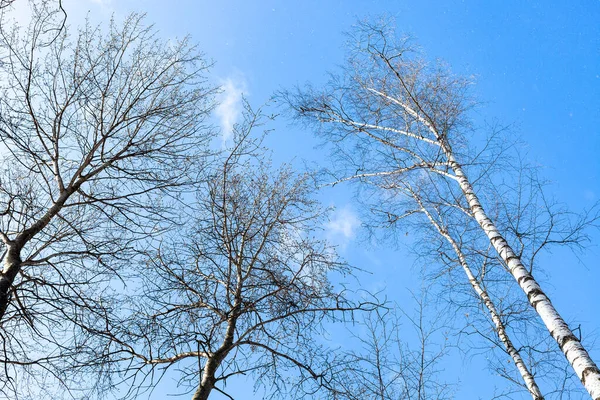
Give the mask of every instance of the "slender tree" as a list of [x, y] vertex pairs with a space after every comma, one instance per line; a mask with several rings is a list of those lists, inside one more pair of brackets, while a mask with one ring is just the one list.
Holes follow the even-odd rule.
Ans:
[[121, 24], [112, 21], [106, 32], [89, 24], [74, 32], [65, 25], [63, 7], [52, 2], [32, 1], [32, 21], [27, 29], [20, 28], [4, 15], [0, 28], [0, 249], [2, 264], [0, 275], [0, 343], [2, 362], [0, 390], [14, 391], [16, 377], [22, 380], [25, 372], [53, 373], [60, 381], [78, 380], [72, 373], [83, 365], [94, 365], [103, 368], [96, 359], [111, 356], [107, 342], [96, 343], [89, 338], [104, 329], [103, 322], [113, 309], [112, 294], [117, 295], [121, 271], [134, 259], [137, 245], [168, 227], [173, 214], [170, 209], [178, 194], [192, 179], [211, 133], [204, 122], [213, 105], [214, 89], [207, 85], [204, 75], [209, 66], [188, 40], [166, 42], [158, 39], [156, 32], [145, 24], [141, 15], [131, 15]]
[[335, 75], [322, 91], [309, 87], [295, 94], [285, 93], [284, 97], [300, 119], [317, 123], [320, 130], [335, 147], [337, 156], [344, 162], [352, 179], [373, 180], [404, 180], [414, 182], [426, 174], [434, 184], [432, 196], [448, 187], [458, 188], [459, 197], [453, 202], [463, 206], [468, 216], [475, 221], [541, 319], [592, 398], [600, 400], [600, 371], [580, 341], [557, 311], [515, 248], [509, 244], [507, 233], [501, 231], [482, 203], [481, 193], [486, 190], [479, 181], [469, 179], [469, 165], [460, 163], [469, 148], [466, 135], [470, 130], [468, 111], [472, 105], [468, 95], [469, 81], [452, 75], [442, 65], [429, 66], [411, 50], [408, 40], [398, 40], [388, 26], [379, 24], [361, 23], [349, 42], [353, 47], [343, 74]]

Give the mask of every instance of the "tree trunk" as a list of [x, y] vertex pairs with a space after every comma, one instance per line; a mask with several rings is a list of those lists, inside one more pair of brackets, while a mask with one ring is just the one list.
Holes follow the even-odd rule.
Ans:
[[431, 223], [436, 229], [440, 235], [444, 237], [452, 247], [458, 258], [460, 264], [467, 277], [470, 284], [488, 310], [495, 327], [498, 336], [505, 347], [506, 351], [511, 357], [529, 392], [534, 400], [545, 400], [536, 382], [534, 377], [528, 369], [518, 350], [513, 345], [506, 331], [505, 327], [495, 306], [488, 294], [481, 286], [477, 280], [468, 264], [463, 252], [456, 242], [447, 231], [440, 226], [440, 225], [423, 205], [418, 197], [413, 192], [413, 196]]
[[489, 239], [491, 244], [508, 267], [510, 272], [527, 297], [529, 301], [541, 318], [550, 333], [573, 368], [586, 389], [594, 400], [600, 400], [600, 371], [579, 340], [570, 329], [532, 275], [527, 269], [492, 221], [485, 212], [466, 175], [454, 157], [450, 146], [441, 139], [441, 146], [465, 196], [470, 210], [476, 220]]
[[16, 236], [15, 240], [10, 240], [4, 235], [3, 240], [7, 248], [6, 253], [3, 259], [3, 269], [0, 275], [0, 325], [7, 308], [10, 301], [10, 290], [16, 276], [20, 272], [22, 261], [20, 255], [21, 250], [29, 240], [30, 240], [47, 226], [50, 222], [60, 211], [70, 196], [81, 186], [81, 182], [76, 182], [63, 191], [51, 207], [47, 210], [45, 214], [29, 227]]
[[192, 400], [207, 400], [216, 382], [215, 374], [218, 368], [231, 350], [233, 342], [235, 329], [241, 302], [241, 268], [237, 268], [238, 283], [235, 296], [236, 300], [232, 311], [232, 315], [229, 317], [228, 324], [223, 341], [219, 349], [208, 357], [202, 373], [202, 378], [197, 390], [193, 395]]
[[[507, 266], [511, 274], [526, 295], [529, 302], [534, 308], [590, 395], [595, 400], [600, 400], [600, 371], [579, 340], [570, 329], [532, 275], [525, 267], [519, 258], [492, 221], [487, 215], [480, 202], [468, 178], [455, 158], [451, 147], [444, 135], [439, 132], [430, 118], [424, 117], [407, 105], [400, 101], [375, 90], [370, 90], [400, 106], [430, 130], [445, 156], [452, 171], [467, 201], [470, 211], [488, 238], [491, 244]], [[406, 91], [410, 93], [410, 89], [405, 85], [403, 79], [399, 78]], [[425, 112], [419, 107], [421, 112]]]
[[205, 365], [201, 382], [198, 388], [194, 394], [191, 400], [207, 400], [213, 388], [216, 381], [215, 378], [215, 374], [220, 362], [213, 357], [210, 357]]
[[3, 269], [0, 275], [0, 322], [1, 322], [10, 302], [10, 294], [12, 285], [16, 276], [20, 270], [22, 261], [20, 257], [20, 251], [15, 245], [7, 244], [7, 249], [3, 259]]

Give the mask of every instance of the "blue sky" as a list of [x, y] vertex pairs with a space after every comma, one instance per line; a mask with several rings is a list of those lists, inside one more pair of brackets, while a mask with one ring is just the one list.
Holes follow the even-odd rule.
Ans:
[[[414, 37], [430, 59], [440, 58], [446, 61], [455, 73], [475, 76], [477, 84], [474, 90], [482, 104], [478, 112], [483, 120], [497, 119], [510, 127], [526, 143], [531, 160], [544, 166], [544, 176], [552, 181], [551, 193], [575, 210], [587, 207], [600, 199], [600, 22], [600, 2], [596, 0], [573, 2], [545, 1], [326, 1], [171, 0], [64, 0], [73, 26], [83, 19], [87, 10], [94, 21], [108, 20], [113, 13], [118, 19], [131, 11], [147, 12], [147, 22], [154, 23], [163, 37], [180, 37], [189, 34], [207, 56], [215, 61], [211, 79], [223, 87], [222, 105], [215, 116], [226, 134], [229, 125], [237, 120], [242, 92], [254, 106], [266, 103], [275, 90], [309, 82], [317, 84], [327, 79], [326, 72], [343, 63], [343, 34], [357, 19], [386, 13], [396, 18], [399, 30]], [[596, 231], [592, 238], [596, 245], [578, 259], [564, 251], [544, 259], [548, 277], [545, 285], [557, 307], [568, 320], [581, 323], [584, 332], [600, 334], [597, 288], [600, 283], [600, 235]], [[374, 272], [372, 284], [375, 288], [383, 282], [398, 282], [401, 289], [413, 286], [416, 280], [400, 278], [415, 272], [411, 263], [401, 252], [367, 249], [359, 245], [360, 221], [348, 189], [342, 188], [323, 193], [323, 201], [338, 208], [326, 228], [330, 239], [339, 245], [342, 253], [351, 263]], [[302, 159], [321, 160], [325, 156], [312, 148], [316, 143], [310, 132], [289, 125], [284, 117], [270, 126], [276, 130], [269, 140], [276, 160]], [[464, 375], [457, 399], [490, 398], [494, 385], [503, 383], [488, 376], [483, 360], [474, 359], [467, 361], [448, 361]], [[152, 398], [160, 399], [171, 389], [168, 384], [158, 388]], [[478, 385], [468, 383], [473, 375], [477, 377]], [[600, 361], [600, 348], [592, 353]]]

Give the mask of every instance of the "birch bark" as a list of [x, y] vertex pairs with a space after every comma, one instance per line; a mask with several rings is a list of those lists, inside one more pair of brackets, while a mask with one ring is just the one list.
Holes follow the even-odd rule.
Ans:
[[[465, 197], [470, 211], [498, 254], [507, 266], [511, 274], [527, 297], [528, 301], [538, 314], [570, 364], [587, 391], [594, 400], [600, 400], [600, 370], [590, 356], [579, 340], [573, 333], [566, 322], [558, 312], [533, 276], [523, 264], [520, 258], [501, 233], [485, 211], [472, 185], [462, 167], [455, 158], [454, 153], [445, 135], [439, 132], [432, 120], [423, 116], [425, 112], [421, 109], [421, 114], [398, 99], [393, 99], [394, 103], [400, 105], [405, 111], [423, 124], [433, 134], [447, 161], [449, 166]], [[384, 96], [389, 100], [391, 96], [383, 95], [380, 91], [370, 90]], [[402, 84], [410, 95], [408, 88], [400, 77], [399, 78]], [[413, 102], [419, 106], [418, 101], [411, 95]]]
[[474, 217], [496, 251], [508, 267], [511, 274], [527, 297], [529, 302], [541, 318], [551, 335], [557, 343], [591, 397], [595, 400], [600, 400], [600, 371], [579, 340], [570, 329], [568, 325], [555, 308], [533, 276], [527, 269], [492, 221], [487, 215], [464, 172], [453, 156], [447, 145], [443, 147], [452, 169], [458, 179], [459, 184], [467, 200], [470, 209]]
[[[464, 210], [475, 220], [540, 318], [592, 398], [600, 400], [600, 371], [579, 340], [573, 333], [505, 237], [484, 209], [476, 191], [451, 146], [465, 139], [462, 133], [464, 126], [469, 124], [464, 115], [470, 104], [467, 94], [470, 81], [452, 75], [440, 64], [430, 67], [411, 47], [409, 39], [397, 39], [390, 22], [361, 21], [350, 34], [348, 62], [342, 73], [332, 77], [323, 90], [316, 90], [309, 86], [295, 93], [283, 92], [282, 96], [299, 118], [307, 118], [315, 122], [333, 148], [333, 154], [340, 162], [343, 176], [359, 179], [369, 179], [377, 188], [388, 189], [387, 182], [405, 179], [422, 179], [419, 169], [432, 180], [435, 187], [431, 195], [436, 197], [436, 191], [454, 182], [436, 182], [433, 175], [446, 177], [457, 183], [460, 191], [452, 201], [463, 210], [463, 198], [467, 205]], [[492, 164], [486, 164], [481, 170], [484, 175], [489, 173]]]
[[463, 252], [458, 244], [446, 229], [445, 230], [423, 204], [418, 195], [412, 192], [412, 196], [419, 205], [420, 209], [442, 237], [449, 243], [456, 254], [459, 262], [471, 286], [487, 309], [494, 324], [498, 337], [505, 347], [506, 351], [511, 357], [529, 392], [534, 400], [543, 400], [544, 398], [534, 377], [529, 370], [519, 352], [512, 343], [493, 301], [490, 297], [486, 290], [482, 288], [472, 271]]
[[[449, 119], [438, 121], [443, 130], [437, 130], [435, 118], [429, 116], [425, 109], [436, 108], [428, 103], [430, 108], [420, 105], [422, 101], [433, 103], [439, 101], [433, 93], [431, 100], [422, 94], [413, 94], [414, 86], [419, 84], [436, 86], [445, 95], [450, 96], [451, 87], [444, 87], [443, 78], [432, 77], [431, 82], [417, 83], [405, 83], [400, 72], [396, 71], [390, 60], [384, 59], [393, 76], [399, 82], [402, 93], [399, 97], [395, 87], [390, 95], [385, 89], [372, 88], [373, 80], [363, 78], [364, 71], [357, 71], [359, 78], [352, 77], [359, 86], [355, 88], [361, 94], [351, 100], [344, 97], [348, 87], [338, 88], [340, 97], [336, 99], [334, 95], [317, 97], [299, 95], [299, 105], [288, 99], [301, 116], [313, 116], [321, 124], [331, 124], [339, 127], [327, 132], [333, 136], [337, 146], [352, 133], [371, 142], [373, 146], [382, 146], [389, 149], [389, 154], [379, 148], [373, 152], [375, 157], [381, 154], [388, 157], [389, 169], [384, 171], [361, 173], [370, 168], [370, 160], [360, 159], [356, 161], [350, 156], [351, 178], [343, 178], [338, 181], [353, 179], [380, 179], [386, 176], [393, 181], [412, 171], [423, 170], [448, 178], [457, 183], [468, 206], [468, 214], [474, 218], [540, 318], [590, 395], [595, 400], [600, 400], [600, 371], [584, 347], [552, 304], [550, 300], [484, 209], [466, 173], [457, 160], [447, 137], [449, 127], [458, 116], [439, 117]], [[405, 130], [387, 127], [382, 121], [391, 120], [390, 114], [407, 125]], [[449, 112], [459, 113], [460, 106], [452, 104]], [[380, 103], [370, 98], [370, 93], [380, 99]], [[360, 107], [367, 107], [357, 99], [362, 99], [369, 106], [367, 110]], [[380, 84], [390, 85], [386, 77]], [[359, 109], [354, 117], [349, 110]], [[412, 75], [414, 82], [422, 77]], [[345, 148], [339, 152], [347, 155]], [[403, 111], [393, 110], [397, 106]], [[438, 149], [431, 151], [431, 145]], [[345, 104], [345, 100], [355, 103]], [[377, 121], [371, 124], [370, 119]], [[359, 146], [365, 146], [363, 141]]]
[[216, 379], [215, 375], [218, 368], [228, 352], [227, 350], [221, 354], [222, 353], [216, 353], [208, 359], [206, 363], [202, 372], [202, 378], [200, 384], [192, 397], [192, 400], [207, 400], [210, 394], [215, 387]]

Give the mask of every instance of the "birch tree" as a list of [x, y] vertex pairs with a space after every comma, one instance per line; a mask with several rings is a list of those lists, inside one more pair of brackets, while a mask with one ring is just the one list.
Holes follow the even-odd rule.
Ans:
[[[474, 314], [478, 312], [477, 307], [469, 316], [469, 305], [459, 300], [457, 288], [461, 285], [452, 281], [448, 287], [453, 293], [451, 302], [457, 305], [463, 311], [470, 326], [467, 330], [472, 330], [488, 341], [503, 349], [505, 354], [509, 356], [520, 377], [520, 386], [524, 386], [534, 399], [544, 399], [536, 376], [547, 382], [556, 376], [558, 371], [553, 371], [549, 368], [540, 367], [536, 359], [543, 357], [543, 361], [548, 362], [550, 353], [543, 346], [545, 341], [537, 339], [538, 335], [530, 337], [526, 334], [521, 334], [519, 324], [532, 318], [531, 311], [522, 305], [522, 301], [511, 294], [510, 286], [504, 277], [505, 266], [491, 253], [488, 245], [472, 237], [473, 226], [463, 218], [459, 218], [438, 201], [432, 203], [421, 197], [420, 193], [407, 184], [403, 184], [406, 196], [413, 199], [416, 205], [415, 210], [423, 214], [432, 229], [425, 237], [432, 241], [431, 246], [437, 259], [442, 258], [442, 264], [448, 271], [458, 267], [471, 288], [473, 295], [465, 298], [475, 297], [491, 321], [493, 334], [486, 333], [485, 324], [478, 320]], [[506, 369], [506, 361], [503, 367], [495, 367], [495, 372], [512, 382], [517, 382]], [[527, 358], [523, 357], [520, 349], [529, 349], [541, 357], [533, 357], [530, 352]], [[557, 388], [551, 389], [547, 387], [547, 393], [556, 392]], [[530, 334], [536, 330], [529, 328], [524, 330]], [[432, 239], [436, 234], [443, 243]], [[426, 260], [434, 263], [433, 255]], [[485, 358], [492, 359], [488, 351]], [[532, 367], [536, 367], [534, 375]], [[465, 212], [460, 210], [457, 214]]]
[[181, 191], [192, 181], [211, 133], [204, 122], [213, 105], [213, 88], [206, 84], [205, 74], [208, 67], [202, 56], [188, 40], [164, 42], [138, 15], [129, 15], [122, 24], [112, 21], [106, 32], [88, 23], [76, 31], [65, 26], [62, 7], [51, 2], [31, 2], [32, 20], [27, 29], [20, 28], [4, 15], [0, 29], [0, 248], [2, 262], [0, 277], [0, 333], [2, 361], [0, 390], [10, 392], [28, 387], [14, 382], [38, 371], [39, 382], [47, 381], [48, 371], [60, 380], [81, 383], [72, 372], [87, 365], [102, 367], [95, 358], [109, 357], [108, 343], [102, 340], [97, 343], [90, 338], [104, 329], [103, 321], [113, 308], [112, 295], [118, 294], [122, 272], [133, 260], [139, 243], [167, 228], [173, 215], [171, 209]]
[[402, 181], [414, 182], [425, 174], [434, 184], [432, 196], [448, 187], [458, 188], [459, 197], [454, 201], [463, 205], [469, 217], [474, 220], [504, 264], [512, 277], [540, 318], [592, 398], [600, 399], [600, 372], [579, 339], [558, 312], [515, 248], [518, 243], [508, 243], [506, 232], [502, 232], [486, 210], [480, 195], [483, 190], [479, 182], [469, 178], [469, 166], [461, 163], [469, 147], [467, 137], [471, 129], [467, 114], [473, 104], [468, 94], [469, 81], [452, 75], [441, 65], [430, 66], [415, 53], [407, 40], [398, 40], [388, 26], [363, 22], [350, 38], [352, 49], [343, 73], [334, 76], [322, 91], [308, 87], [295, 94], [288, 93], [283, 96], [301, 120], [316, 123], [320, 133], [334, 145], [335, 155], [351, 174], [347, 179]]
[[[508, 380], [512, 386], [501, 390], [505, 392], [526, 388], [533, 397], [560, 398], [580, 391], [573, 379], [566, 377], [564, 372], [568, 365], [559, 350], [548, 341], [544, 326], [539, 323], [534, 311], [515, 287], [505, 265], [468, 211], [467, 206], [461, 199], [459, 188], [432, 180], [429, 174], [422, 174], [411, 179], [385, 178], [361, 183], [361, 198], [367, 210], [361, 219], [368, 222], [378, 240], [389, 240], [390, 245], [407, 239], [419, 246], [412, 246], [427, 279], [436, 284], [437, 298], [456, 312], [455, 330], [460, 332], [459, 347], [469, 354], [484, 355], [492, 371]], [[488, 205], [488, 211], [508, 239], [515, 244], [515, 250], [531, 269], [543, 274], [537, 267], [539, 256], [545, 254], [557, 246], [569, 247], [576, 251], [587, 242], [586, 228], [594, 221], [594, 216], [573, 214], [544, 195], [545, 188], [537, 173], [537, 169], [522, 162], [522, 156], [514, 156], [515, 150], [506, 136], [497, 134], [484, 145], [492, 158], [463, 154], [463, 159], [467, 159], [471, 174], [482, 187], [480, 191]], [[502, 180], [497, 179], [495, 171], [502, 171]]]
[[333, 248], [316, 236], [326, 214], [312, 197], [311, 175], [297, 173], [285, 166], [277, 170], [272, 168], [258, 139], [252, 138], [251, 131], [257, 128], [259, 115], [247, 109], [246, 123], [235, 127], [232, 145], [212, 171], [207, 182], [198, 188], [197, 198], [188, 228], [157, 245], [140, 272], [144, 278], [139, 296], [133, 299], [133, 321], [125, 324], [116, 337], [128, 346], [134, 360], [131, 372], [134, 398], [144, 381], [151, 386], [157, 383], [152, 378], [169, 369], [177, 368], [181, 387], [189, 389], [193, 400], [207, 399], [216, 391], [228, 397], [226, 383], [240, 375], [250, 375], [272, 397], [298, 397], [327, 385], [331, 381], [330, 363], [334, 359], [321, 337], [325, 335], [324, 324], [352, 318], [353, 312], [373, 309], [376, 305], [367, 296], [358, 302], [350, 301], [350, 292], [329, 280], [334, 276], [341, 277], [351, 272], [351, 268], [337, 257]]

